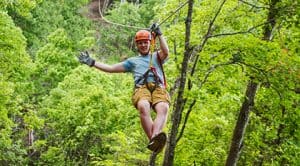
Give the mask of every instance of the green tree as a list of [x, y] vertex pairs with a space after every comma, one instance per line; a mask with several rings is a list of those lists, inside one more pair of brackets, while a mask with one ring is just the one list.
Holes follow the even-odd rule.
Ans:
[[24, 164], [26, 161], [27, 148], [26, 147], [28, 142], [23, 140], [27, 134], [27, 130], [29, 130], [28, 123], [22, 121], [24, 116], [26, 116], [28, 111], [31, 111], [32, 105], [28, 104], [29, 98], [29, 94], [32, 90], [32, 85], [30, 82], [30, 75], [34, 66], [29, 56], [26, 52], [26, 40], [20, 28], [16, 27], [11, 17], [7, 13], [6, 11], [0, 10], [0, 60], [1, 64], [0, 71], [0, 82], [1, 88], [0, 97], [0, 118], [1, 116], [0, 128], [1, 132], [0, 137], [1, 146], [0, 151], [0, 163], [4, 165], [9, 164]]
[[[248, 85], [254, 85], [257, 90], [248, 110], [249, 119], [248, 126], [238, 147], [239, 156], [234, 159], [237, 165], [298, 165], [299, 158], [299, 78], [299, 8], [298, 1], [235, 1], [231, 0], [221, 1], [194, 1], [193, 7], [185, 6], [173, 14], [173, 11], [184, 3], [176, 0], [159, 1], [155, 0], [125, 2], [121, 4], [115, 1], [108, 11], [104, 12], [106, 19], [124, 26], [116, 26], [101, 20], [100, 23], [83, 18], [88, 14], [87, 0], [65, 1], [11, 1], [5, 0], [0, 2], [0, 156], [0, 165], [148, 165], [150, 152], [145, 148], [147, 141], [140, 126], [136, 111], [130, 101], [132, 90], [132, 78], [125, 74], [109, 75], [79, 64], [76, 57], [81, 50], [90, 49], [94, 58], [113, 63], [120, 61], [120, 57], [134, 55], [134, 34], [141, 26], [146, 28], [153, 22], [160, 22], [170, 16], [161, 26], [164, 34], [168, 41], [171, 52], [166, 69], [170, 93], [173, 97], [174, 111], [170, 111], [170, 120], [167, 127], [170, 131], [170, 141], [174, 147], [171, 158], [168, 153], [170, 146], [166, 147], [165, 156], [159, 154], [156, 163], [168, 158], [171, 165], [223, 165], [229, 152], [232, 134], [243, 102], [249, 101], [245, 94]], [[172, 120], [174, 116], [178, 118], [176, 122]], [[173, 126], [177, 130], [174, 135]]]
[[48, 36], [48, 43], [44, 46], [38, 50], [35, 62], [37, 65], [33, 78], [35, 82], [37, 93], [43, 96], [48, 94], [50, 90], [56, 87], [58, 83], [62, 81], [67, 74], [74, 68], [79, 65], [78, 64], [74, 51], [72, 50], [73, 44], [69, 38], [65, 30], [63, 29], [58, 29]]
[[36, 51], [43, 47], [47, 42], [47, 37], [52, 33], [58, 29], [64, 29], [71, 39], [74, 44], [73, 49], [78, 51], [81, 47], [78, 42], [85, 38], [85, 32], [91, 31], [91, 21], [84, 17], [85, 12], [86, 8], [85, 5], [89, 2], [86, 0], [66, 1], [56, 0], [54, 1], [37, 1], [36, 3], [32, 2], [37, 6], [31, 12], [31, 17], [27, 18], [19, 17], [13, 17], [17, 25], [22, 28], [24, 35], [28, 40], [28, 50], [32, 57], [35, 57]]
[[46, 128], [42, 132], [47, 143], [43, 149], [47, 149], [41, 157], [40, 164], [54, 164], [48, 161], [53, 161], [51, 153], [64, 154], [59, 160], [61, 162], [65, 161], [65, 164], [78, 163], [83, 164], [92, 163], [101, 165], [110, 163], [115, 164], [134, 163], [145, 162], [145, 154], [135, 155], [137, 150], [145, 153], [146, 148], [141, 148], [141, 144], [146, 145], [146, 141], [142, 135], [144, 133], [140, 130], [139, 119], [135, 117], [137, 113], [133, 107], [127, 107], [132, 104], [129, 98], [131, 91], [131, 79], [126, 75], [109, 75], [87, 67], [88, 66], [80, 66], [71, 72], [55, 89], [51, 90], [50, 95], [43, 102], [41, 106], [42, 110], [41, 114], [46, 120]]
[[[180, 125], [176, 137], [176, 141], [182, 145], [174, 154], [176, 157], [174, 163], [180, 165], [184, 158], [186, 164], [198, 163], [212, 165], [218, 165], [224, 163], [225, 159], [222, 154], [224, 150], [213, 153], [213, 149], [225, 149], [228, 145], [230, 141], [230, 134], [235, 121], [235, 110], [240, 109], [238, 104], [244, 101], [242, 95], [247, 83], [247, 79], [255, 78], [254, 83], [262, 83], [262, 88], [268, 87], [273, 92], [271, 96], [279, 96], [289, 89], [292, 90], [289, 94], [294, 97], [287, 99], [294, 104], [289, 104], [290, 112], [294, 114], [298, 107], [290, 107], [299, 101], [295, 99], [297, 91], [292, 91], [297, 89], [297, 72], [299, 68], [297, 64], [297, 55], [289, 51], [290, 58], [286, 58], [285, 49], [282, 49], [282, 37], [272, 34], [272, 42], [261, 41], [261, 35], [264, 31], [264, 27], [270, 22], [265, 22], [267, 15], [267, 3], [250, 4], [245, 2], [226, 1], [223, 7], [222, 2], [212, 1], [202, 1], [204, 2], [194, 4], [192, 21], [190, 30], [191, 34], [189, 44], [191, 46], [184, 49], [187, 43], [180, 34], [180, 30], [184, 29], [184, 23], [177, 21], [186, 19], [181, 14], [188, 11], [184, 10], [170, 18], [174, 20], [170, 27], [167, 34], [169, 41], [174, 41], [174, 51], [175, 55], [174, 59], [177, 63], [178, 69], [181, 70], [186, 66], [188, 72], [186, 78], [180, 77], [188, 80], [185, 89], [181, 102], [177, 99], [181, 96], [175, 96], [177, 100], [175, 106], [183, 102], [183, 106], [178, 108], [181, 112], [181, 117], [178, 118]], [[191, 133], [185, 133], [187, 126], [198, 126], [195, 122], [193, 112], [200, 112], [196, 115], [202, 117], [204, 116], [200, 113], [208, 108], [217, 116], [223, 116], [228, 122], [221, 130], [226, 132], [219, 136], [209, 135], [199, 138], [195, 131]], [[191, 147], [185, 147], [187, 142], [180, 143], [185, 136], [190, 139], [183, 139], [190, 142], [198, 142], [197, 139], [212, 140], [213, 143], [203, 144], [199, 147], [193, 147], [196, 149], [194, 154], [205, 147], [206, 151], [202, 151], [203, 155], [201, 157], [189, 158], [186, 152], [191, 151]], [[263, 153], [265, 149], [260, 147], [259, 151], [263, 154], [263, 163], [270, 163], [274, 162], [274, 158], [280, 163], [295, 163], [298, 154], [293, 152], [289, 154], [293, 159], [286, 161], [275, 157], [270, 159]], [[278, 61], [285, 61], [284, 66], [293, 66], [290, 71], [290, 75], [286, 75], [282, 73], [276, 76], [270, 71], [278, 67]], [[279, 137], [282, 141], [282, 131], [285, 125], [276, 123], [271, 133], [281, 133]], [[296, 143], [297, 135], [292, 132], [289, 136], [284, 137], [293, 140], [290, 149], [297, 149]], [[295, 27], [287, 30], [286, 27], [280, 26], [282, 31], [273, 31], [282, 33], [289, 32], [296, 35]], [[272, 147], [269, 152], [276, 151], [276, 146], [271, 146], [272, 139], [268, 138], [267, 140], [261, 139], [268, 143], [266, 147]], [[246, 152], [241, 154], [258, 154], [249, 144]], [[241, 156], [245, 160], [241, 163], [254, 163], [255, 159]], [[208, 125], [199, 128], [199, 132], [211, 133], [205, 129], [212, 127]], [[282, 115], [287, 118], [286, 113], [279, 113], [277, 122], [282, 121]], [[223, 144], [217, 147], [218, 143], [214, 143], [221, 138], [227, 145]], [[183, 55], [185, 51], [190, 53], [190, 58], [183, 59]], [[277, 84], [282, 81], [282, 76], [287, 79], [283, 86]], [[204, 154], [210, 154], [210, 156], [219, 156], [217, 160]], [[228, 101], [228, 96], [232, 96], [236, 100]], [[261, 135], [267, 135], [265, 131], [259, 130]], [[245, 136], [245, 140], [251, 142], [251, 138]], [[249, 121], [255, 126], [260, 127], [257, 123]], [[293, 2], [284, 2], [279, 5], [288, 4]], [[280, 156], [279, 152], [270, 156]], [[168, 13], [168, 10], [162, 10], [162, 13]], [[183, 66], [187, 60], [189, 65]], [[290, 44], [299, 39], [293, 39]], [[261, 111], [261, 115], [268, 115]], [[288, 49], [295, 50], [294, 46]], [[278, 91], [281, 86], [283, 91]], [[169, 9], [168, 4], [164, 8]], [[266, 91], [259, 91], [260, 94]], [[190, 134], [195, 135], [191, 138]], [[259, 100], [255, 103], [261, 103]], [[293, 15], [297, 17], [295, 12]], [[222, 102], [218, 100], [222, 98]], [[254, 110], [259, 107], [257, 105]]]

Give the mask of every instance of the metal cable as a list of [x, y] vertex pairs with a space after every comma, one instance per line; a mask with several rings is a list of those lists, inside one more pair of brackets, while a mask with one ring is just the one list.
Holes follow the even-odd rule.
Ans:
[[[139, 29], [149, 30], [149, 28], [146, 28], [134, 26], [126, 25], [118, 23], [113, 22], [106, 19], [103, 15], [101, 11], [101, 0], [97, 1], [99, 2], [99, 5], [98, 10], [101, 17], [105, 22], [115, 25], [124, 27], [128, 28], [132, 28]], [[188, 4], [188, 0], [180, 6], [171, 14], [162, 21], [159, 24], [158, 22], [158, 26], [162, 25], [164, 23], [172, 16], [176, 13], [183, 7], [187, 4]]]

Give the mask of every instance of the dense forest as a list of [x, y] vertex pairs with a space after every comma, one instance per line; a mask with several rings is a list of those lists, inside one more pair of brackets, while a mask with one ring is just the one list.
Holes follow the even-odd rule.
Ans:
[[[166, 0], [128, 1], [96, 0], [1, 0], [0, 6], [0, 165], [123, 165], [162, 165], [167, 166], [230, 165], [300, 165], [300, 42], [300, 0]], [[141, 127], [139, 116], [130, 99], [133, 88], [133, 80], [131, 74], [108, 74], [79, 63], [77, 57], [81, 51], [88, 50], [97, 61], [113, 64], [137, 55], [133, 38], [137, 30], [149, 27], [154, 22], [158, 22], [168, 43], [170, 51], [168, 62], [164, 65], [167, 78], [168, 88], [172, 101], [165, 130], [168, 135], [167, 145], [161, 153], [153, 155], [146, 147], [148, 140]]]

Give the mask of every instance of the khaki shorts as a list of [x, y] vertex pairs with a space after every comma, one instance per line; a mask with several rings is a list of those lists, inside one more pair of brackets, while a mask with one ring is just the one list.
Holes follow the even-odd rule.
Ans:
[[[138, 101], [143, 99], [149, 101], [152, 106], [160, 102], [168, 102], [166, 103], [170, 104], [170, 97], [168, 93], [165, 88], [160, 87], [156, 87], [152, 93], [151, 92], [147, 87], [146, 85], [142, 85], [141, 87], [135, 88], [134, 92], [132, 96], [132, 102], [135, 107], [137, 107], [137, 105]], [[149, 87], [153, 86], [154, 85], [150, 85]]]

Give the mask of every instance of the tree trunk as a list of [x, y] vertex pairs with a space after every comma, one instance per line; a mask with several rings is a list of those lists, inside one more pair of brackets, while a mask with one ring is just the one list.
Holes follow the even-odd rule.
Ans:
[[172, 118], [172, 123], [171, 132], [167, 143], [167, 147], [165, 151], [165, 153], [163, 165], [166, 166], [171, 166], [173, 165], [174, 155], [176, 144], [176, 137], [178, 132], [178, 128], [180, 123], [184, 101], [183, 97], [186, 80], [188, 66], [188, 62], [191, 54], [190, 43], [190, 29], [192, 20], [193, 0], [189, 0], [188, 5], [188, 13], [186, 21], [186, 28], [185, 49], [184, 58], [182, 64], [181, 72], [180, 81], [177, 99], [175, 104], [174, 107], [175, 109]]
[[240, 151], [242, 147], [243, 136], [245, 132], [249, 118], [249, 114], [251, 109], [254, 105], [254, 100], [258, 85], [258, 84], [250, 80], [248, 83], [244, 101], [241, 108], [240, 109], [240, 113], [235, 127], [230, 150], [228, 157], [227, 156], [226, 166], [232, 166], [236, 165], [239, 155]]
[[150, 155], [149, 166], [155, 166], [156, 165], [155, 160], [156, 162], [157, 153], [156, 152], [152, 152], [151, 157]]
[[[239, 158], [239, 155], [242, 147], [243, 137], [248, 123], [250, 111], [254, 104], [255, 95], [257, 90], [258, 84], [253, 82], [251, 79], [248, 83], [246, 93], [245, 99], [240, 110], [240, 112], [234, 131], [232, 139], [230, 151], [227, 158], [226, 162], [226, 166], [235, 166]], [[270, 41], [271, 41], [272, 37], [272, 33], [274, 28], [276, 24], [276, 16], [278, 12], [275, 6], [280, 1], [278, 0], [273, 0], [270, 2], [270, 6], [268, 15], [267, 20], [271, 24], [267, 24], [264, 29], [264, 31], [263, 40]]]

